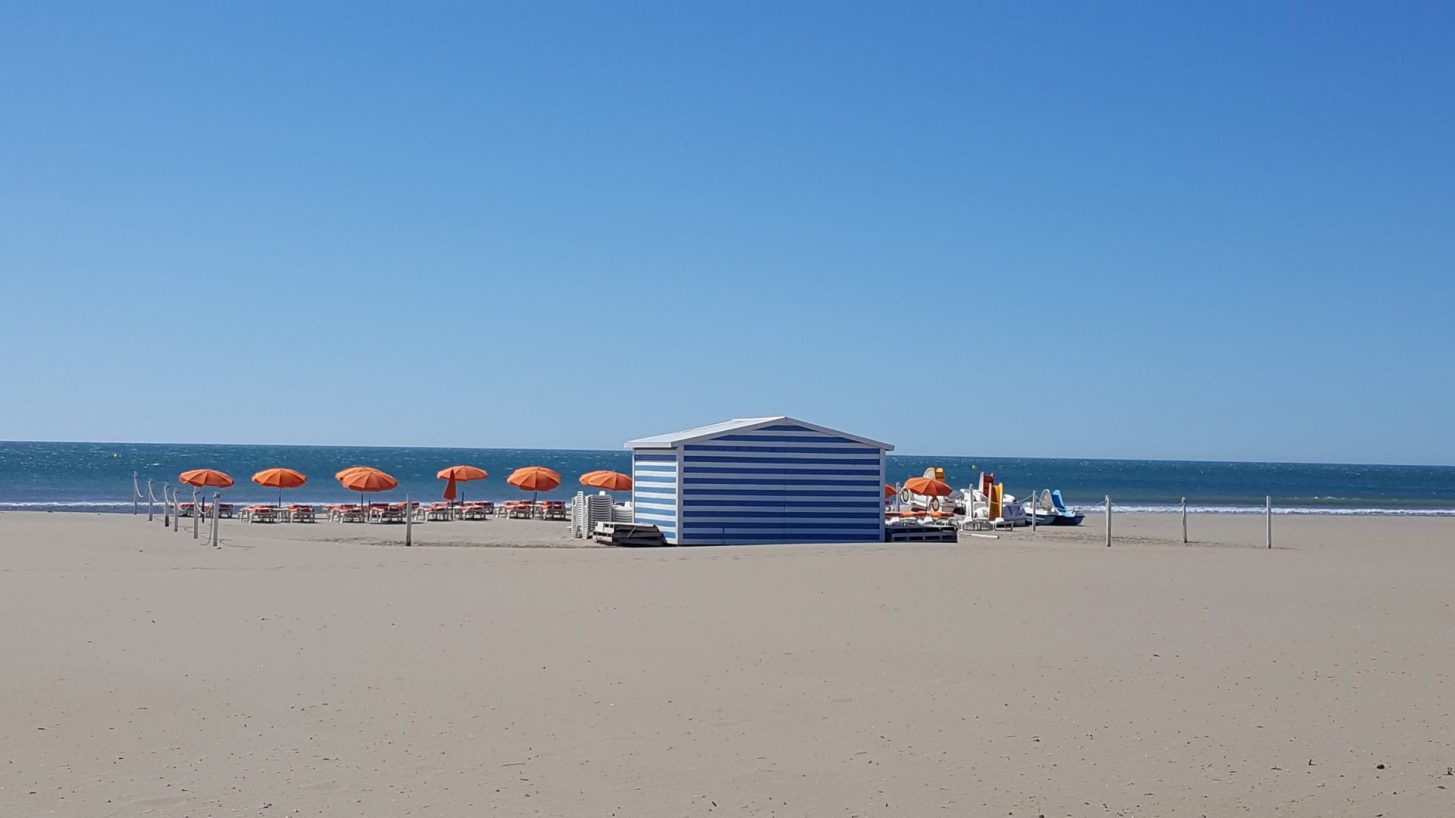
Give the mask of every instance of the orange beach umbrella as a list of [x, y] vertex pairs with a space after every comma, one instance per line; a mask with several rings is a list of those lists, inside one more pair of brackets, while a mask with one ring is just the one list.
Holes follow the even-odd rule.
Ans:
[[448, 480], [444, 494], [444, 499], [452, 501], [456, 499], [456, 483], [485, 479], [489, 476], [485, 470], [473, 466], [463, 465], [457, 465], [440, 470], [437, 474], [438, 479]]
[[516, 469], [506, 480], [509, 484], [526, 491], [536, 492], [553, 490], [561, 484], [561, 476], [556, 472], [545, 467], [533, 466]]
[[561, 476], [556, 472], [545, 467], [534, 466], [517, 469], [507, 478], [507, 483], [523, 490], [533, 492], [533, 501], [537, 493], [541, 491], [549, 491], [559, 486], [561, 482]]
[[629, 476], [618, 472], [607, 470], [597, 470], [580, 475], [581, 484], [590, 487], [600, 488], [610, 491], [622, 491], [631, 490], [633, 483]]
[[488, 473], [484, 470], [470, 465], [457, 465], [440, 470], [437, 474], [438, 479], [453, 479], [461, 482], [473, 480], [487, 479]]
[[272, 468], [258, 472], [252, 476], [252, 482], [264, 486], [282, 489], [299, 487], [307, 483], [307, 477], [301, 473], [287, 468]]
[[949, 495], [954, 491], [948, 484], [942, 481], [923, 477], [912, 477], [905, 481], [904, 487], [914, 494], [935, 497], [943, 497]]
[[340, 473], [339, 481], [344, 487], [354, 491], [367, 492], [374, 492], [390, 490], [396, 488], [398, 483], [394, 477], [380, 470], [370, 467], [357, 467]]
[[267, 469], [254, 474], [251, 479], [254, 483], [263, 486], [279, 488], [279, 506], [282, 506], [282, 490], [286, 488], [297, 488], [307, 483], [307, 477], [301, 473], [291, 469], [279, 467]]
[[338, 473], [337, 478], [344, 488], [360, 492], [360, 504], [363, 504], [362, 492], [375, 492], [391, 490], [397, 487], [398, 483], [394, 477], [380, 470], [370, 467], [361, 466], [344, 470]]
[[225, 473], [214, 469], [198, 469], [184, 472], [179, 475], [180, 482], [199, 487], [214, 487], [225, 488], [233, 485], [233, 478]]

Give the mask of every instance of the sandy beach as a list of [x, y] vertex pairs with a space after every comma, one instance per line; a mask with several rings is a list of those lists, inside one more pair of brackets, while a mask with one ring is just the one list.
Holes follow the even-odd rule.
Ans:
[[1455, 519], [1278, 517], [1270, 552], [1259, 516], [1197, 516], [1185, 546], [1173, 515], [1118, 515], [1114, 548], [1101, 547], [1101, 524], [945, 544], [614, 549], [572, 542], [563, 522], [430, 523], [415, 529], [417, 548], [400, 548], [401, 527], [225, 523], [217, 550], [132, 515], [0, 513], [0, 718], [7, 730], [0, 761], [0, 814], [19, 816], [409, 816], [1012, 815], [1017, 816], [1434, 815], [1455, 813]]

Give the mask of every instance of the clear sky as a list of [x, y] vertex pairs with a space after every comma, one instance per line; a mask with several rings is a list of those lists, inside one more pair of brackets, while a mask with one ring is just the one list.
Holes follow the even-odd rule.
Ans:
[[0, 439], [617, 448], [626, 439], [738, 416], [787, 414], [895, 443], [905, 453], [1455, 464], [1455, 6], [1448, 3], [535, 3], [0, 3]]

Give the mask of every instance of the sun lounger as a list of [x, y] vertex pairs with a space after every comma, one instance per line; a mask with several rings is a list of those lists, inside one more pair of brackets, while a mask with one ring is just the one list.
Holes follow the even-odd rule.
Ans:
[[959, 522], [953, 512], [947, 511], [931, 511], [918, 521], [925, 526], [939, 528], [948, 528], [955, 529], [959, 527]]
[[482, 521], [493, 515], [495, 510], [493, 503], [485, 502], [472, 502], [464, 505], [460, 511], [460, 517], [465, 520]]

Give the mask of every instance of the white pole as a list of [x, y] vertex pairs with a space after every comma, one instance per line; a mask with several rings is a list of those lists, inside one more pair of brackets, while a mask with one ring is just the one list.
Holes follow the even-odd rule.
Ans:
[[1268, 549], [1272, 548], [1273, 539], [1272, 528], [1271, 496], [1265, 496], [1265, 503], [1266, 531], [1266, 544]]
[[1037, 511], [1036, 494], [1033, 490], [1030, 496], [1031, 498], [1030, 504], [1031, 526], [1033, 533], [1035, 533], [1037, 529]]
[[1112, 543], [1112, 518], [1111, 520], [1112, 505], [1110, 496], [1105, 496], [1105, 541], [1106, 547], [1111, 547]]
[[406, 547], [412, 546], [412, 523], [413, 511], [410, 502], [410, 496], [407, 492], [405, 502], [406, 524]]
[[1187, 502], [1185, 496], [1181, 500], [1181, 513], [1182, 535], [1182, 541], [1185, 545], [1188, 541], [1187, 528]]
[[154, 512], [153, 507], [154, 499], [152, 489], [152, 480], [148, 479], [148, 521], [150, 522], [154, 520]]
[[133, 473], [133, 516], [137, 515], [139, 511], [139, 501], [140, 497], [139, 486], [139, 474], [135, 470]]
[[215, 492], [211, 519], [211, 544], [215, 547], [219, 546], [219, 507], [220, 493]]
[[172, 524], [174, 533], [178, 532], [180, 528], [179, 503], [179, 488], [174, 488], [171, 494]]
[[194, 523], [193, 528], [193, 540], [199, 539], [200, 513], [200, 509], [199, 494], [197, 488], [192, 488], [192, 515]]
[[[162, 488], [163, 497], [162, 498], [162, 504], [164, 508], [164, 528], [171, 524], [168, 518], [170, 514], [171, 519], [175, 520], [176, 511], [175, 504], [168, 506], [167, 501], [167, 489], [169, 484], [164, 482]], [[150, 485], [147, 493], [151, 493]]]

